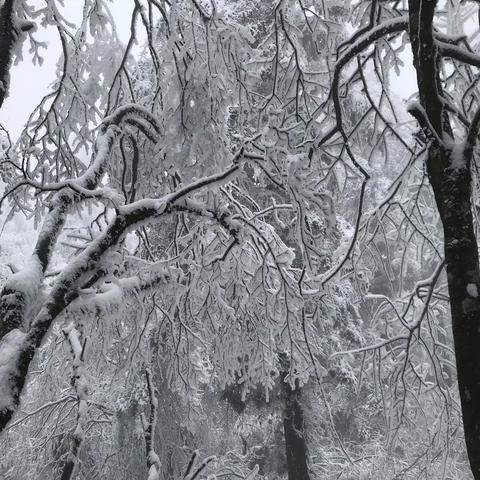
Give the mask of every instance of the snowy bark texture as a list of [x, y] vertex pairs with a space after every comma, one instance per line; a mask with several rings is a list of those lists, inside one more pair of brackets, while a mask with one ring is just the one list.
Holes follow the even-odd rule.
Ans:
[[85, 432], [84, 431], [88, 406], [88, 399], [89, 391], [86, 377], [84, 371], [84, 355], [86, 343], [86, 339], [82, 339], [81, 333], [73, 323], [64, 329], [64, 334], [70, 345], [73, 359], [72, 365], [73, 369], [72, 382], [78, 402], [77, 418], [76, 427], [73, 433], [71, 434], [70, 447], [63, 469], [61, 480], [70, 480], [73, 476], [77, 464], [79, 451], [82, 444]]
[[144, 432], [148, 473], [148, 480], [159, 480], [161, 469], [161, 462], [155, 450], [155, 430], [157, 423], [158, 400], [155, 393], [155, 390], [152, 371], [148, 367], [146, 370], [146, 379], [150, 411], [147, 420], [145, 415], [142, 415], [142, 421]]

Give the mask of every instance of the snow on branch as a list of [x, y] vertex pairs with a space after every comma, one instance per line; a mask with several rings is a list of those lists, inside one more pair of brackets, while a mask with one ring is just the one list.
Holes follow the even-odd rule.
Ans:
[[85, 434], [84, 429], [86, 421], [86, 415], [88, 407], [89, 390], [88, 385], [84, 371], [84, 355], [86, 343], [86, 339], [82, 338], [81, 332], [75, 326], [73, 322], [63, 329], [64, 334], [70, 345], [73, 359], [72, 385], [73, 385], [77, 399], [78, 405], [76, 426], [74, 431], [71, 435], [70, 448], [68, 455], [63, 468], [61, 480], [70, 480], [73, 476], [78, 460], [78, 454]]
[[[119, 127], [122, 121], [127, 122], [137, 116], [158, 135], [159, 127], [152, 115], [141, 107], [129, 105], [120, 108], [103, 122], [96, 141], [94, 154], [89, 167], [80, 177], [56, 186], [60, 189], [53, 197], [36, 242], [33, 253], [25, 268], [11, 276], [4, 286], [0, 298], [0, 339], [4, 339], [0, 344], [0, 368], [6, 373], [0, 377], [0, 390], [8, 398], [2, 405], [0, 412], [0, 431], [4, 428], [18, 406], [19, 394], [23, 387], [30, 362], [36, 349], [40, 344], [51, 323], [72, 299], [68, 292], [72, 288], [78, 289], [83, 275], [96, 267], [102, 255], [122, 237], [128, 227], [143, 215], [134, 209], [128, 214], [118, 216], [110, 229], [72, 262], [58, 279], [42, 307], [39, 303], [45, 272], [48, 266], [52, 252], [65, 223], [68, 211], [80, 198], [98, 185], [105, 171], [116, 138], [121, 131]], [[12, 353], [11, 336], [8, 332], [15, 332], [22, 327], [28, 330], [26, 334], [16, 335], [15, 352]], [[144, 215], [157, 213], [157, 208], [144, 210], [140, 207]], [[24, 317], [27, 311], [34, 317], [33, 321]]]
[[109, 116], [104, 118], [102, 124], [108, 127], [113, 125], [119, 126], [123, 122], [127, 123], [137, 122], [133, 125], [142, 125], [142, 129], [145, 128], [153, 130], [157, 136], [161, 131], [161, 127], [156, 119], [148, 109], [136, 104], [129, 104], [121, 106], [117, 109]]
[[437, 38], [436, 43], [438, 48], [439, 54], [443, 57], [447, 57], [467, 64], [475, 67], [480, 68], [480, 56], [457, 45], [452, 44], [441, 40]]
[[158, 400], [156, 396], [151, 369], [147, 367], [146, 370], [146, 379], [149, 402], [149, 415], [147, 421], [145, 413], [141, 415], [142, 425], [143, 427], [146, 451], [148, 474], [148, 480], [159, 480], [161, 469], [161, 462], [155, 450], [155, 431], [157, 420]]
[[[94, 156], [88, 169], [78, 178], [43, 187], [37, 186], [46, 190], [59, 190], [52, 200], [38, 237], [31, 260], [25, 270], [14, 275], [8, 280], [2, 292], [0, 307], [0, 313], [3, 313], [0, 325], [0, 338], [11, 329], [20, 326], [22, 321], [23, 306], [27, 296], [23, 290], [27, 289], [32, 292], [39, 289], [49, 262], [54, 247], [66, 220], [66, 215], [70, 208], [78, 199], [78, 195], [89, 198], [101, 197], [107, 198], [116, 204], [122, 199], [109, 189], [95, 189], [103, 175], [113, 147], [115, 139], [119, 132], [117, 128], [121, 122], [136, 115], [149, 123], [157, 134], [160, 130], [154, 117], [140, 106], [128, 105], [118, 109], [115, 113], [105, 119], [96, 142]], [[32, 269], [40, 265], [40, 270], [34, 275]], [[12, 303], [13, 296], [17, 298], [17, 304]]]
[[[160, 199], [143, 199], [119, 208], [116, 215], [105, 231], [90, 243], [59, 275], [40, 310], [33, 320], [29, 329], [16, 353], [18, 360], [19, 367], [12, 383], [9, 378], [3, 379], [5, 383], [0, 383], [0, 389], [9, 393], [13, 400], [5, 411], [0, 413], [0, 431], [4, 428], [18, 407], [19, 393], [23, 387], [30, 362], [52, 323], [77, 295], [71, 293], [80, 290], [90, 276], [95, 275], [101, 268], [102, 261], [106, 253], [120, 241], [127, 232], [146, 223], [154, 221], [164, 214], [174, 211], [176, 204], [180, 206], [185, 205], [185, 197], [205, 187], [221, 186], [230, 181], [240, 168], [237, 156], [233, 165], [222, 172], [195, 181]], [[0, 343], [0, 358], [2, 358], [2, 347]]]
[[170, 271], [164, 267], [159, 268], [154, 265], [148, 270], [142, 270], [137, 275], [126, 278], [112, 279], [107, 283], [105, 282], [96, 289], [91, 288], [81, 289], [78, 292], [78, 297], [70, 303], [69, 311], [80, 311], [84, 313], [93, 311], [97, 312], [110, 312], [118, 310], [124, 306], [126, 297], [139, 294], [147, 294], [151, 291], [169, 282], [171, 278]]
[[411, 102], [407, 107], [407, 112], [411, 114], [417, 121], [422, 129], [426, 137], [437, 145], [442, 146], [444, 143], [437, 133], [433, 126], [431, 124], [428, 116], [425, 110], [419, 102]]
[[25, 339], [25, 334], [18, 329], [14, 329], [2, 338], [0, 342], [0, 416], [5, 412], [15, 407], [18, 398], [19, 392], [16, 379], [19, 374], [18, 365], [21, 353], [21, 348]]
[[[21, 327], [25, 320], [23, 316], [27, 305], [32, 305], [37, 297], [41, 288], [44, 274], [47, 268], [53, 249], [65, 223], [68, 210], [77, 198], [75, 191], [65, 189], [58, 192], [53, 198], [37, 239], [32, 256], [24, 269], [9, 278], [3, 288], [0, 298], [0, 339], [14, 328]], [[113, 145], [115, 133], [112, 129], [108, 129], [99, 135], [96, 146], [96, 153], [90, 166], [84, 174], [73, 182], [81, 189], [91, 189], [96, 185], [102, 175]]]
[[198, 461], [199, 453], [196, 449], [193, 453], [188, 465], [185, 473], [183, 477], [184, 480], [195, 480], [208, 464], [216, 458], [213, 456], [205, 458], [205, 459], [197, 464], [197, 459]]
[[326, 142], [342, 129], [342, 115], [339, 98], [340, 78], [343, 68], [357, 55], [386, 35], [393, 34], [408, 30], [409, 22], [408, 16], [403, 16], [384, 22], [359, 36], [354, 43], [349, 46], [341, 55], [336, 62], [331, 87], [330, 95], [334, 103], [336, 122], [335, 126], [324, 135], [317, 143], [318, 147]]

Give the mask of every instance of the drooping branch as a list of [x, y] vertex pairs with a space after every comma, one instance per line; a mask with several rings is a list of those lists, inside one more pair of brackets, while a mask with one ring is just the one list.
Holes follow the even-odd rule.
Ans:
[[[400, 17], [380, 24], [359, 36], [354, 43], [349, 46], [341, 55], [336, 62], [331, 86], [330, 97], [334, 103], [335, 115], [335, 125], [316, 142], [317, 147], [323, 145], [342, 129], [342, 113], [339, 94], [341, 74], [346, 65], [360, 53], [381, 39], [388, 35], [399, 33], [403, 31], [408, 31], [409, 24], [409, 20], [408, 16], [402, 16]], [[323, 111], [324, 104], [320, 107]]]

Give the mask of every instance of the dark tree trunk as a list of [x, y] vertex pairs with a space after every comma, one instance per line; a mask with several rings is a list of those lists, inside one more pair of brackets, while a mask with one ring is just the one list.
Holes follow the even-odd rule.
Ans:
[[3, 4], [0, 8], [0, 107], [1, 107], [8, 91], [9, 79], [9, 71], [11, 63], [11, 52], [15, 39], [15, 33], [12, 20], [13, 16], [13, 8], [14, 0], [5, 0]]
[[73, 472], [76, 465], [77, 459], [76, 459], [78, 452], [78, 448], [72, 448], [72, 452], [69, 452], [69, 456], [67, 460], [64, 465], [64, 467], [62, 473], [61, 480], [70, 480], [72, 477]]
[[308, 454], [305, 434], [304, 415], [301, 400], [302, 392], [299, 386], [293, 391], [290, 384], [283, 381], [286, 374], [281, 375], [284, 404], [284, 416], [283, 420], [288, 474], [288, 480], [310, 480], [308, 469]]
[[443, 224], [444, 236], [444, 248], [451, 312], [458, 381], [467, 451], [474, 478], [480, 480], [480, 276], [477, 240], [475, 234], [472, 211], [471, 191], [472, 187], [471, 165], [475, 133], [467, 135], [467, 141], [453, 147], [443, 140], [454, 136], [441, 100], [442, 92], [438, 70], [439, 60], [433, 35], [433, 21], [436, 1], [409, 0], [410, 26], [410, 35], [420, 99], [424, 112], [412, 111], [422, 126], [429, 141], [427, 171], [434, 194], [437, 207]]
[[477, 295], [480, 290], [480, 277], [477, 240], [475, 236], [471, 208], [471, 183], [469, 168], [456, 177], [444, 181], [443, 206], [439, 207], [444, 229], [445, 257], [451, 308], [452, 324], [457, 370], [458, 384], [461, 402], [465, 437], [469, 459], [475, 479], [480, 480], [480, 300]]

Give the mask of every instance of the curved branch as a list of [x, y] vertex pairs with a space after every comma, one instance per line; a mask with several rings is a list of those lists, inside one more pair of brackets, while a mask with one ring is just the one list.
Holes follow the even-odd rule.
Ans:
[[437, 38], [436, 43], [438, 49], [438, 53], [443, 57], [447, 57], [467, 64], [476, 67], [480, 68], [480, 56], [466, 50], [456, 45], [444, 42], [438, 39]]
[[197, 181], [159, 199], [143, 199], [119, 208], [116, 216], [110, 223], [107, 229], [76, 257], [62, 272], [57, 278], [46, 300], [25, 334], [14, 328], [0, 343], [0, 389], [7, 400], [0, 404], [0, 432], [4, 429], [18, 408], [20, 395], [23, 389], [30, 363], [53, 322], [65, 309], [73, 299], [71, 292], [81, 288], [86, 278], [99, 269], [105, 254], [120, 241], [128, 231], [145, 223], [154, 221], [174, 208], [176, 204], [183, 205], [187, 195], [204, 187], [217, 185], [230, 181], [240, 168], [237, 155], [234, 165], [224, 171]]

